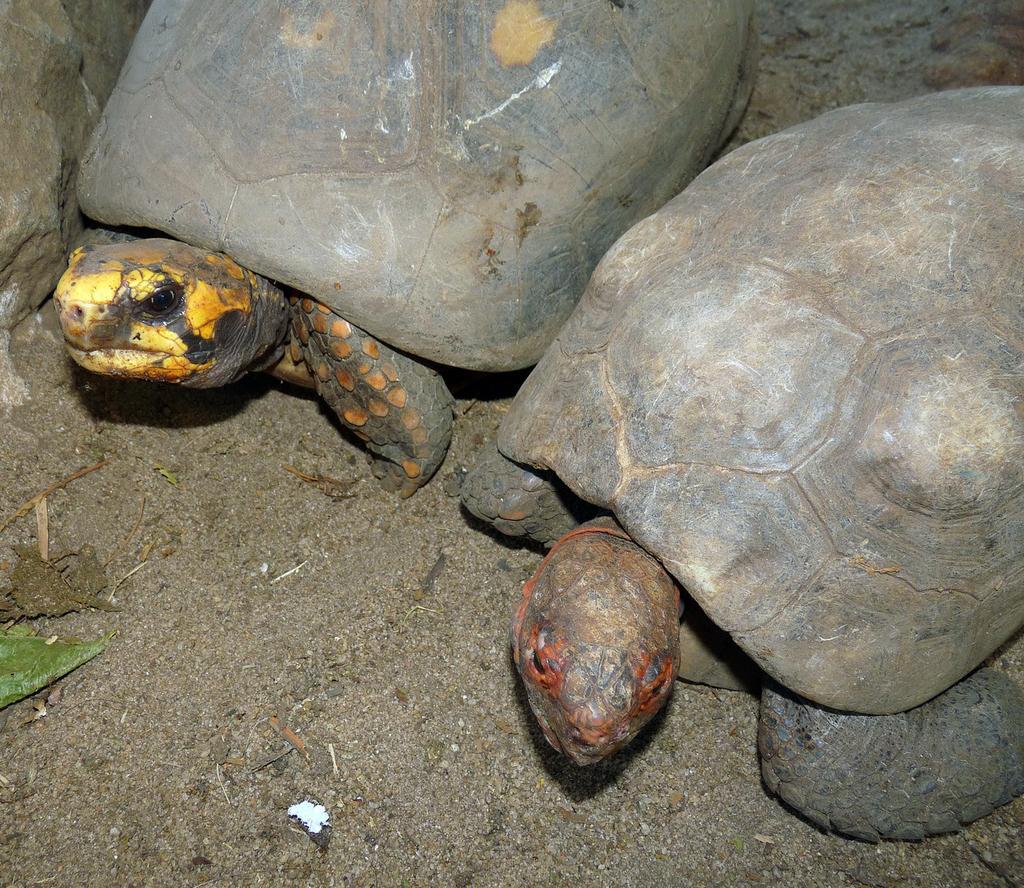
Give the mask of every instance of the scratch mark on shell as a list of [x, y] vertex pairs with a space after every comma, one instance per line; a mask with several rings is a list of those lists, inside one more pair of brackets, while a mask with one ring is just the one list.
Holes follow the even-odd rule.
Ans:
[[522, 89], [513, 93], [500, 104], [491, 110], [477, 117], [463, 122], [464, 131], [477, 124], [502, 112], [518, 99], [533, 89], [541, 89], [547, 87], [560, 70], [562, 63], [559, 59], [537, 74], [532, 81]]

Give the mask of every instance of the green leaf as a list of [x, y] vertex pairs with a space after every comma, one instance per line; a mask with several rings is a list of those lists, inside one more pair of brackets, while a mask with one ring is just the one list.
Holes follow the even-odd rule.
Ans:
[[177, 486], [179, 482], [175, 473], [167, 467], [159, 463], [154, 463], [153, 469], [172, 485]]
[[106, 636], [91, 642], [71, 643], [57, 641], [49, 644], [42, 637], [27, 637], [6, 633], [0, 633], [0, 709], [30, 695], [86, 662], [104, 650], [111, 636]]

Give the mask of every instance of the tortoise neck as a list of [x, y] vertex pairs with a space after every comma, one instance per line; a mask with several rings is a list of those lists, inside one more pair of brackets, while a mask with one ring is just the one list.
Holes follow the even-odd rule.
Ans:
[[254, 321], [250, 328], [251, 338], [252, 360], [246, 369], [252, 372], [272, 369], [282, 358], [287, 341], [289, 321], [291, 313], [289, 304], [282, 289], [266, 278], [247, 270], [247, 274], [252, 300], [252, 314]]

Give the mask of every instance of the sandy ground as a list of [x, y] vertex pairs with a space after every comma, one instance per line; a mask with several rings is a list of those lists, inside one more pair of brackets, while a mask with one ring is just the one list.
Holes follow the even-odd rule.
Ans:
[[[762, 788], [755, 753], [756, 699], [683, 684], [644, 741], [612, 761], [582, 772], [553, 755], [534, 728], [507, 657], [507, 623], [522, 583], [540, 561], [538, 551], [505, 542], [460, 514], [452, 476], [495, 431], [518, 378], [489, 379], [464, 390], [451, 454], [432, 485], [403, 504], [376, 488], [361, 451], [342, 435], [318, 403], [258, 377], [223, 390], [199, 393], [90, 378], [65, 360], [48, 306], [12, 336], [13, 367], [30, 392], [27, 403], [0, 417], [0, 521], [48, 484], [107, 455], [111, 463], [49, 498], [51, 549], [55, 555], [93, 545], [115, 583], [143, 564], [114, 590], [117, 613], [93, 611], [37, 623], [41, 632], [93, 636], [118, 631], [107, 652], [60, 682], [41, 719], [29, 700], [0, 712], [0, 885], [555, 885], [577, 880], [606, 885], [1016, 885], [1024, 883], [1024, 802], [1018, 801], [954, 836], [874, 846], [825, 835], [789, 812]], [[964, 5], [901, 0], [776, 2], [764, 4], [765, 55], [755, 99], [734, 144], [849, 102], [922, 93], [932, 31]], [[285, 816], [288, 806], [307, 797], [329, 806], [334, 832], [323, 852]], [[30, 517], [0, 533], [0, 590], [14, 559], [13, 546], [35, 538]], [[283, 469], [285, 465], [347, 481], [336, 501]], [[1024, 642], [1017, 640], [996, 661], [1024, 680]], [[271, 719], [302, 737], [309, 758], [291, 749]]]

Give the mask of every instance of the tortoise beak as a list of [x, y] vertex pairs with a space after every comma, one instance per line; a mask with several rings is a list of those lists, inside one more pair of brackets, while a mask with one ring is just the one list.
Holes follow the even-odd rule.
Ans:
[[78, 350], [85, 351], [113, 346], [117, 331], [121, 329], [123, 322], [122, 313], [112, 304], [95, 303], [62, 295], [59, 290], [54, 297], [54, 303], [60, 325], [68, 345]]
[[84, 351], [100, 348], [107, 348], [113, 345], [116, 332], [122, 327], [124, 319], [123, 310], [115, 298], [120, 282], [120, 275], [112, 272], [84, 275], [78, 269], [84, 254], [74, 254], [71, 263], [60, 279], [55, 290], [53, 299], [59, 322], [69, 346]]
[[577, 765], [589, 765], [608, 757], [620, 749], [629, 737], [628, 726], [623, 722], [621, 713], [612, 711], [595, 713], [590, 705], [566, 719], [566, 736], [562, 738], [563, 751], [572, 758]]

